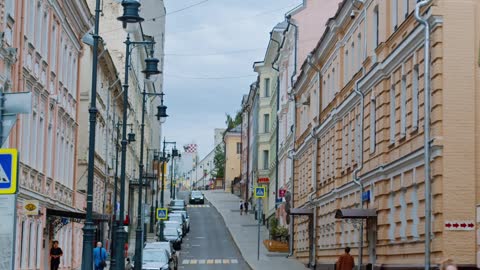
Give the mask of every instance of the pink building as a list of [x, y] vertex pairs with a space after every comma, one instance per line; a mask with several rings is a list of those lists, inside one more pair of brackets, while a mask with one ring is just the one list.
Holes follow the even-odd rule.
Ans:
[[[81, 249], [74, 247], [81, 247], [81, 226], [73, 226], [75, 219], [66, 217], [84, 211], [75, 207], [75, 202], [83, 198], [76, 198], [75, 174], [76, 146], [78, 135], [78, 80], [79, 60], [84, 46], [81, 42], [81, 37], [91, 28], [91, 14], [85, 1], [9, 0], [0, 0], [1, 16], [0, 31], [5, 32], [3, 47], [0, 53], [5, 56], [0, 60], [0, 83], [10, 92], [33, 92], [32, 113], [20, 116], [7, 141], [3, 147], [18, 148], [20, 156], [16, 238], [15, 269], [49, 269], [49, 251], [52, 240], [58, 240], [64, 253], [61, 262], [61, 269], [72, 269], [78, 266]], [[37, 215], [26, 215], [24, 208], [27, 201], [38, 203], [39, 211]]]

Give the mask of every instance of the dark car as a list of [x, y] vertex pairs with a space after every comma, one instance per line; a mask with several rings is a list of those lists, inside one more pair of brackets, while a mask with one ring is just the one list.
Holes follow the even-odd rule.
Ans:
[[173, 200], [168, 204], [169, 212], [177, 210], [186, 210], [186, 204], [184, 200]]
[[204, 196], [202, 192], [200, 191], [193, 191], [190, 193], [189, 202], [191, 204], [197, 203], [204, 204]]
[[143, 252], [142, 261], [142, 265], [141, 269], [144, 270], [172, 270], [175, 268], [173, 260], [169, 255], [169, 253], [164, 249], [145, 249]]
[[172, 243], [174, 249], [177, 250], [181, 250], [181, 236], [179, 232], [174, 228], [165, 228], [164, 231], [164, 236], [166, 240]]

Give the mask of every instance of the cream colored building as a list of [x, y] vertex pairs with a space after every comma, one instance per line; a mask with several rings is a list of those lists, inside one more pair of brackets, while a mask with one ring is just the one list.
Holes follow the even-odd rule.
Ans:
[[[344, 247], [350, 246], [358, 263], [359, 226], [334, 217], [338, 209], [357, 208], [362, 196], [364, 208], [373, 209], [377, 216], [365, 223], [363, 264], [373, 264], [376, 269], [423, 269], [425, 244], [424, 143], [424, 27], [417, 22], [413, 13], [417, 1], [409, 0], [380, 1], [376, 0], [356, 1], [346, 0], [340, 5], [338, 10], [328, 22], [326, 31], [312, 54], [313, 66], [304, 62], [294, 90], [297, 101], [310, 100], [309, 104], [298, 102], [297, 107], [295, 149], [295, 189], [294, 208], [312, 209], [315, 227], [309, 233], [307, 216], [295, 217], [294, 251], [297, 257], [306, 262], [313, 256], [318, 269], [331, 269]], [[476, 94], [480, 77], [478, 58], [480, 1], [438, 0], [420, 12], [428, 19], [431, 29], [431, 119], [432, 225], [433, 231], [431, 259], [432, 266], [450, 257], [462, 267], [474, 267], [478, 264], [477, 207], [479, 203], [478, 180], [479, 166], [476, 157], [479, 153], [477, 112], [480, 100]], [[362, 155], [364, 163], [358, 175], [366, 190], [362, 195], [352, 180], [354, 170], [359, 167]], [[355, 85], [364, 94], [364, 108], [360, 107], [360, 96], [352, 92]], [[317, 88], [321, 93], [320, 98], [312, 98]], [[360, 118], [361, 109], [365, 114], [362, 122]], [[309, 235], [313, 235], [313, 246], [309, 241]], [[459, 229], [452, 227], [457, 221]]]
[[232, 181], [237, 177], [241, 177], [241, 169], [240, 171], [241, 163], [241, 147], [242, 149], [241, 140], [241, 125], [227, 131], [224, 136], [225, 148], [225, 159], [224, 190], [229, 192], [231, 189]]

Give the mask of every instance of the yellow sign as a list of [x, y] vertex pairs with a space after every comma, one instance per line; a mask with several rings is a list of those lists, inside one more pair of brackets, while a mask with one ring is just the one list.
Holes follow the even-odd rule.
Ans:
[[17, 179], [18, 157], [18, 153], [17, 149], [0, 149], [0, 194], [15, 194], [17, 191]]
[[39, 213], [39, 204], [38, 200], [27, 200], [26, 202], [25, 200], [24, 206], [25, 214], [28, 215], [38, 215]]
[[168, 218], [168, 209], [166, 208], [157, 208], [156, 211], [156, 219], [159, 220], [167, 220]]

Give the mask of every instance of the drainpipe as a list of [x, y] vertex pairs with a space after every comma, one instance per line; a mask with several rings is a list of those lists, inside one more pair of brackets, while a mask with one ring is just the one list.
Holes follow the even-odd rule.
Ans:
[[[279, 162], [278, 158], [279, 144], [279, 119], [278, 115], [280, 98], [279, 99], [280, 93], [280, 80], [278, 75], [277, 73], [276, 86], [276, 118], [276, 126], [275, 155], [275, 209], [279, 208], [278, 207], [277, 203], [279, 188], [278, 174], [279, 172], [278, 164]], [[274, 31], [270, 32], [270, 40], [276, 43], [277, 43], [277, 54], [276, 58], [272, 63], [272, 67], [275, 71], [279, 72], [279, 69], [275, 67], [274, 63], [275, 63], [278, 58], [281, 46], [280, 42], [279, 42], [273, 38], [273, 32]]]
[[[363, 145], [364, 113], [364, 94], [358, 87], [359, 81], [363, 79], [364, 71], [365, 73], [365, 68], [362, 68], [362, 78], [359, 78], [355, 83], [354, 93], [360, 97], [360, 124], [359, 126], [360, 130], [359, 135], [360, 133], [359, 144], [359, 157], [358, 164], [357, 168], [353, 171], [353, 182], [360, 187], [360, 192], [360, 208], [363, 209], [363, 203], [362, 196], [364, 188], [363, 184], [359, 176], [358, 177], [359, 172], [363, 169]], [[359, 247], [358, 262], [357, 269], [361, 270], [362, 266], [363, 256], [363, 219], [360, 225], [359, 240]]]
[[[298, 26], [291, 21], [291, 15], [286, 15], [286, 19], [289, 26], [293, 26], [295, 30], [294, 43], [294, 69], [292, 74], [290, 78], [291, 88], [292, 86], [292, 91], [288, 93], [290, 101], [293, 101], [294, 105], [293, 125], [292, 128], [293, 136], [293, 140], [295, 140], [296, 126], [295, 127], [296, 113], [296, 98], [293, 93], [294, 78], [295, 78], [297, 71], [297, 61], [298, 39]], [[294, 251], [294, 216], [291, 216], [290, 230], [291, 234], [290, 241], [290, 252], [288, 257], [292, 256]], [[291, 155], [292, 168], [291, 191], [292, 209], [294, 205], [294, 174], [295, 170], [294, 163], [294, 155]], [[294, 154], [295, 148], [295, 141], [291, 150]]]
[[420, 16], [420, 9], [425, 6], [431, 3], [431, 0], [424, 0], [416, 4], [415, 13], [415, 18], [419, 23], [424, 25], [424, 33], [425, 37], [424, 46], [424, 76], [425, 80], [424, 99], [425, 100], [424, 111], [425, 118], [424, 123], [424, 147], [425, 189], [425, 269], [430, 269], [431, 243], [431, 218], [432, 214], [431, 205], [431, 195], [430, 156], [430, 114], [431, 110], [430, 108], [431, 104], [430, 100], [431, 96], [430, 89], [430, 67], [431, 63], [430, 56], [430, 26], [427, 19]]
[[[318, 148], [318, 139], [315, 134], [317, 129], [319, 125], [316, 127], [312, 128], [311, 135], [314, 140], [314, 155], [312, 161], [312, 173], [313, 175], [312, 180], [313, 192], [309, 194], [308, 198], [310, 203], [313, 204], [313, 197], [316, 197], [317, 189], [317, 170]], [[312, 231], [314, 242], [312, 249], [312, 256], [313, 258], [311, 264], [315, 270], [316, 262], [316, 238], [317, 216], [317, 205], [314, 205], [313, 220], [313, 227]], [[312, 58], [312, 54], [307, 55], [307, 62], [309, 66], [317, 72], [318, 80], [318, 94], [320, 98], [321, 76], [321, 71], [314, 64]], [[318, 103], [319, 108], [317, 117], [320, 124], [320, 117], [319, 119], [320, 111], [320, 104]]]

